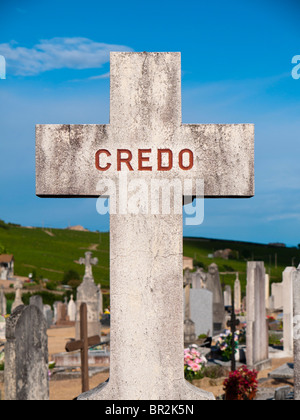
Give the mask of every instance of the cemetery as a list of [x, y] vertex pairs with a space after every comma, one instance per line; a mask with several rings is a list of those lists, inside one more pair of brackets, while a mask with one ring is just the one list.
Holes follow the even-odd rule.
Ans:
[[[85, 267], [81, 283], [75, 282], [76, 272], [69, 273], [69, 296], [53, 290], [57, 300], [51, 305], [44, 303], [41, 295], [33, 294], [27, 306], [23, 301], [24, 282], [18, 277], [13, 284], [15, 295], [8, 316], [5, 292], [1, 294], [2, 325], [3, 393], [5, 400], [48, 400], [59, 381], [76, 381], [81, 375], [81, 390], [73, 397], [79, 400], [166, 400], [263, 399], [296, 398], [299, 369], [293, 352], [298, 346], [293, 321], [298, 302], [293, 290], [298, 286], [298, 269], [288, 266], [282, 273], [282, 285], [273, 283], [272, 291], [275, 295], [270, 296], [270, 280], [264, 261], [244, 260], [243, 269], [235, 271], [228, 265], [229, 257], [238, 259], [239, 253], [229, 250], [223, 272], [208, 254], [209, 264], [194, 259], [183, 272], [182, 214], [173, 213], [160, 215], [144, 213], [141, 203], [139, 213], [110, 214], [109, 306], [113, 317], [105, 324], [102, 284], [95, 282], [93, 271], [99, 264], [99, 259], [92, 254], [98, 251], [98, 244], [89, 246], [84, 258], [72, 255], [76, 265]], [[205, 197], [250, 197], [254, 194], [253, 129], [252, 125], [186, 126], [181, 124], [180, 91], [180, 53], [111, 53], [111, 124], [107, 126], [75, 126], [53, 125], [37, 126], [37, 195], [41, 197], [92, 197], [96, 195], [98, 181], [91, 157], [96, 154], [96, 169], [110, 173], [112, 183], [116, 180], [116, 173], [124, 169], [127, 175], [136, 171], [143, 183], [152, 181], [144, 172], [154, 172], [167, 180], [188, 170], [194, 179], [204, 178]], [[56, 353], [49, 353], [50, 340], [62, 328], [70, 333]], [[226, 140], [228, 149], [236, 151], [222, 155], [211, 139], [216, 139], [221, 143]], [[138, 150], [136, 155], [132, 153], [137, 132], [141, 142], [152, 147]], [[124, 148], [114, 150], [114, 139], [117, 133], [125, 139]], [[214, 147], [215, 165], [207, 165], [205, 152]], [[111, 157], [113, 148], [117, 158], [116, 165], [112, 162], [102, 163], [101, 154]], [[99, 374], [104, 380], [93, 389], [90, 385], [90, 379]], [[78, 172], [75, 186], [72, 169], [79, 155], [81, 166], [75, 165]], [[156, 168], [151, 162], [151, 151], [157, 149], [158, 164]], [[289, 377], [282, 378], [275, 370], [289, 368]], [[111, 148], [95, 151], [99, 139]], [[173, 165], [173, 149], [179, 156], [178, 167]], [[161, 94], [151, 97], [144, 85]], [[48, 242], [60, 232], [47, 232]], [[222, 165], [222, 183], [218, 176], [217, 165]], [[136, 120], [135, 115], [148, 116], [144, 121]], [[199, 145], [199, 137], [206, 139], [207, 145]], [[216, 261], [224, 260], [224, 255], [215, 254]], [[224, 284], [224, 275], [230, 276], [230, 284]], [[130, 96], [123, 86], [127, 84], [131, 86]], [[182, 137], [189, 148], [181, 149]], [[145, 103], [140, 97], [141, 93], [148, 96]], [[144, 80], [138, 82], [142, 67]], [[184, 154], [190, 155], [187, 164], [183, 159]], [[244, 389], [241, 384], [246, 380], [249, 386]], [[246, 280], [242, 287], [240, 279], [243, 275]], [[162, 164], [163, 153], [169, 158]], [[170, 148], [160, 149], [162, 143]], [[170, 68], [175, 76], [170, 79]], [[168, 113], [167, 120], [161, 110]]]

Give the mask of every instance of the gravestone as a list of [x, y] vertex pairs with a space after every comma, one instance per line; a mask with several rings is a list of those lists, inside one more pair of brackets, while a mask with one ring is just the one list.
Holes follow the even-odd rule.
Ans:
[[191, 318], [191, 311], [190, 294], [191, 290], [190, 281], [190, 277], [186, 277], [188, 278], [184, 279], [188, 281], [184, 284], [184, 346], [188, 346], [191, 344], [195, 343], [196, 340], [195, 325], [194, 321]]
[[0, 338], [1, 340], [5, 340], [6, 336], [6, 321], [4, 317], [0, 315]]
[[[185, 330], [185, 343], [194, 343], [195, 339], [200, 335], [209, 333], [211, 337], [213, 333], [213, 297], [212, 292], [206, 290], [206, 274], [202, 268], [198, 268], [195, 273], [191, 273], [187, 269], [184, 274], [185, 296], [185, 320], [184, 324]], [[194, 326], [192, 331], [192, 324], [186, 320], [192, 320]], [[193, 288], [189, 288], [191, 284]]]
[[283, 296], [282, 283], [272, 283], [271, 287], [272, 295], [272, 302], [273, 306], [272, 309], [277, 310], [282, 310], [283, 308]]
[[224, 295], [224, 307], [227, 308], [232, 306], [232, 292], [230, 284], [225, 286]]
[[68, 305], [68, 313], [69, 319], [71, 322], [75, 322], [76, 320], [76, 303], [74, 302], [74, 298], [72, 294], [69, 302]]
[[293, 278], [293, 272], [296, 270], [295, 267], [286, 267], [282, 275], [283, 277], [282, 287], [283, 297], [283, 338], [284, 350], [288, 355], [292, 356], [293, 352], [293, 281], [292, 276]]
[[41, 312], [42, 314], [43, 312], [43, 301], [41, 296], [37, 295], [33, 296], [31, 296], [30, 299], [30, 305], [35, 305]]
[[[183, 261], [183, 229], [182, 196], [209, 197], [249, 197], [254, 195], [254, 126], [245, 124], [219, 125], [183, 125], [181, 119], [181, 69], [179, 53], [111, 53], [111, 92], [110, 125], [37, 125], [37, 195], [41, 197], [110, 197], [110, 255], [111, 341], [110, 380], [82, 397], [80, 399], [211, 399], [212, 395], [192, 387], [184, 381], [183, 362], [183, 329], [182, 316], [183, 306], [182, 283]], [[168, 209], [167, 195], [159, 188], [153, 199], [152, 189], [153, 181], [157, 181], [182, 187]], [[201, 223], [201, 216], [197, 215], [187, 223]]]
[[269, 358], [268, 347], [268, 341], [269, 341], [266, 317], [265, 292], [265, 271], [264, 262], [248, 262], [247, 265], [247, 319], [246, 342], [247, 366], [251, 369], [261, 370], [270, 367], [271, 363]]
[[76, 315], [76, 340], [80, 340], [80, 308], [82, 303], [87, 303], [88, 321], [88, 335], [89, 337], [97, 335], [101, 336], [100, 311], [100, 291], [94, 281], [92, 270], [92, 266], [98, 263], [98, 258], [92, 258], [92, 253], [88, 251], [85, 255], [85, 258], [81, 258], [80, 263], [85, 265], [85, 273], [82, 284], [77, 288]]
[[239, 274], [237, 271], [236, 275], [236, 279], [234, 285], [234, 301], [235, 311], [238, 315], [241, 311], [242, 304], [241, 293], [241, 284], [239, 278]]
[[46, 324], [43, 315], [37, 307], [33, 305], [27, 306], [22, 305], [16, 308], [12, 315], [7, 319], [6, 328], [5, 359], [5, 370], [4, 374], [5, 380], [5, 396], [6, 400], [49, 400], [48, 369], [48, 339], [46, 331]]
[[209, 333], [209, 336], [212, 336], [213, 332], [213, 297], [212, 293], [208, 290], [199, 288], [201, 289], [190, 289], [190, 296], [191, 318], [195, 324], [195, 330], [196, 338], [197, 336]]
[[53, 324], [53, 312], [50, 305], [44, 305], [43, 307], [43, 311], [44, 317], [46, 321], [47, 326], [48, 330]]
[[293, 285], [293, 314], [294, 312], [293, 321], [293, 327], [294, 349], [294, 399], [300, 401], [300, 264], [297, 269], [292, 273]]
[[2, 285], [0, 288], [0, 315], [5, 316], [7, 313], [7, 303], [4, 291], [4, 287]]
[[56, 321], [55, 325], [58, 326], [70, 326], [74, 325], [74, 322], [72, 323], [69, 318], [68, 315], [68, 308], [66, 303], [61, 302], [57, 302], [56, 307]]
[[11, 308], [11, 312], [12, 312], [19, 306], [24, 305], [23, 301], [22, 300], [22, 294], [23, 284], [20, 280], [18, 278], [14, 285], [15, 293], [15, 299], [13, 303]]
[[270, 305], [270, 275], [268, 274], [266, 274], [265, 283], [265, 288], [266, 286], [265, 292], [266, 308], [269, 309]]
[[209, 289], [213, 294], [213, 335], [220, 333], [225, 327], [225, 315], [224, 302], [218, 267], [214, 262], [209, 266], [208, 270], [206, 283], [208, 291]]

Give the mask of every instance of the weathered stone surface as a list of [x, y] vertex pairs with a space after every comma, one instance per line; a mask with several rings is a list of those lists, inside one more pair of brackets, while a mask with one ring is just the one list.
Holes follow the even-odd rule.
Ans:
[[292, 273], [293, 279], [293, 301], [294, 311], [293, 324], [294, 346], [294, 400], [300, 400], [300, 264], [297, 269]]
[[292, 356], [293, 352], [293, 279], [292, 281], [293, 272], [296, 270], [295, 267], [286, 267], [282, 275], [283, 279], [282, 285], [283, 299], [283, 338], [284, 350], [287, 354]]
[[[105, 179], [118, 186], [119, 175], [127, 176], [129, 181], [141, 181], [149, 187], [153, 178], [170, 181], [204, 180], [206, 190], [199, 193], [196, 182], [188, 195], [212, 197], [251, 197], [254, 193], [254, 126], [250, 124], [232, 125], [181, 125], [181, 70], [179, 53], [111, 53], [111, 88], [110, 125], [77, 125], [37, 126], [37, 195], [43, 197], [60, 196], [96, 197], [109, 195]], [[198, 390], [185, 382], [183, 367], [183, 326], [182, 319], [183, 305], [182, 282], [183, 261], [182, 244], [182, 213], [160, 214], [145, 210], [142, 203], [138, 203], [136, 212], [110, 213], [110, 261], [111, 321], [111, 353], [109, 382], [84, 395], [79, 399], [127, 399], [164, 400], [213, 399], [212, 394]], [[120, 151], [125, 150], [133, 155], [120, 172]], [[159, 161], [160, 149], [168, 150], [173, 157], [172, 165], [164, 159]], [[181, 156], [182, 150], [187, 150], [190, 160], [187, 165]], [[100, 166], [99, 153], [104, 150], [104, 160]], [[182, 193], [178, 201], [182, 210]], [[165, 170], [159, 168], [161, 162]]]
[[[117, 164], [117, 149], [130, 149], [133, 154], [131, 164], [134, 170], [130, 172], [130, 179], [140, 177], [137, 149], [151, 149], [150, 159], [146, 166], [152, 166], [152, 171], [143, 171], [143, 178], [150, 180], [154, 176], [159, 179], [189, 178], [205, 180], [205, 197], [249, 197], [254, 195], [254, 128], [253, 124], [209, 125], [183, 125], [181, 119], [181, 61], [179, 53], [111, 53], [111, 88], [110, 125], [36, 125], [36, 192], [38, 196], [98, 196], [106, 193], [97, 187], [99, 180], [108, 178], [117, 181], [118, 177]], [[167, 171], [157, 171], [157, 150], [162, 148], [172, 150], [174, 157], [173, 170]], [[105, 172], [99, 172], [95, 165], [95, 154], [100, 149], [108, 149], [111, 154], [109, 160], [112, 166]], [[182, 171], [179, 166], [178, 155], [183, 148], [193, 151], [195, 161], [192, 170]]]
[[247, 364], [249, 368], [259, 370], [263, 369], [270, 364], [268, 348], [268, 333], [266, 317], [265, 290], [265, 273], [264, 262], [248, 262], [247, 267], [247, 331], [246, 335], [247, 353]]
[[6, 400], [49, 400], [48, 372], [48, 345], [45, 320], [43, 314], [35, 305], [30, 306], [19, 306], [7, 320], [6, 327], [5, 360], [5, 396]]
[[206, 281], [206, 288], [213, 293], [213, 324], [214, 334], [218, 333], [225, 328], [225, 317], [224, 302], [222, 290], [218, 268], [218, 267], [214, 262], [209, 266]]
[[80, 307], [82, 303], [87, 303], [88, 323], [88, 337], [91, 337], [97, 335], [101, 336], [100, 312], [101, 300], [101, 292], [98, 286], [95, 284], [92, 272], [92, 265], [96, 265], [99, 261], [95, 258], [91, 258], [92, 254], [91, 252], [87, 252], [85, 258], [80, 259], [80, 263], [85, 265], [85, 273], [82, 284], [77, 288], [76, 315], [76, 339], [79, 340], [80, 338]]

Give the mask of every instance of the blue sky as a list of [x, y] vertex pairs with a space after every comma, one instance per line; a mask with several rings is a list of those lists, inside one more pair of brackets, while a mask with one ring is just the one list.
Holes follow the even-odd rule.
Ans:
[[254, 123], [256, 127], [255, 166], [256, 196], [248, 200], [205, 200], [205, 222], [199, 227], [185, 227], [184, 235], [262, 242], [283, 242], [291, 246], [300, 243], [300, 167], [299, 163], [300, 119], [300, 81], [292, 78], [292, 58], [300, 53], [300, 2], [289, 0], [213, 1], [191, 0], [111, 1], [27, 0], [19, 1], [11, 0], [0, 4], [0, 54], [6, 58], [7, 66], [6, 80], [0, 80], [0, 183], [1, 187], [0, 219], [28, 226], [64, 227], [80, 224], [92, 230], [109, 230], [109, 219], [96, 213], [96, 199], [42, 199], [35, 197], [35, 124], [70, 123], [109, 123], [109, 51], [180, 51], [182, 55], [182, 99], [184, 123]]

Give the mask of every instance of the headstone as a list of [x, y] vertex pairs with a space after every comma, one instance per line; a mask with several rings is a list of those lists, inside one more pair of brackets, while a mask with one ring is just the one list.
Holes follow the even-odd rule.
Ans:
[[282, 283], [272, 283], [272, 286], [271, 286], [273, 301], [272, 300], [273, 305], [273, 309], [278, 310], [282, 310], [283, 306], [283, 296]]
[[208, 271], [206, 285], [207, 283], [207, 290], [210, 290], [213, 294], [213, 327], [214, 331], [213, 334], [217, 334], [222, 331], [225, 327], [225, 315], [224, 302], [218, 267], [214, 262], [209, 267]]
[[203, 289], [190, 289], [190, 298], [191, 318], [195, 324], [195, 330], [196, 338], [197, 336], [209, 333], [209, 336], [212, 336], [213, 332], [213, 294], [209, 290]]
[[15, 299], [12, 305], [11, 312], [12, 312], [19, 306], [24, 305], [23, 301], [22, 300], [22, 295], [23, 283], [18, 278], [14, 285], [15, 293]]
[[266, 308], [269, 309], [270, 301], [270, 276], [271, 275], [267, 274], [265, 276], [265, 296], [266, 304]]
[[43, 311], [44, 317], [46, 321], [47, 326], [48, 330], [53, 324], [53, 312], [50, 305], [44, 305], [43, 307]]
[[[212, 395], [187, 385], [184, 379], [183, 364], [182, 282], [183, 262], [182, 238], [183, 234], [182, 195], [200, 197], [204, 195], [202, 187], [204, 181], [205, 197], [249, 197], [254, 195], [254, 168], [253, 164], [254, 144], [254, 125], [183, 125], [181, 119], [181, 69], [179, 53], [112, 53], [110, 74], [111, 92], [110, 125], [78, 125], [37, 126], [37, 196], [68, 197], [74, 196], [89, 197], [110, 196], [110, 265], [111, 321], [111, 354], [109, 383], [82, 396], [81, 399], [211, 399]], [[147, 200], [149, 190], [154, 179], [168, 184], [185, 184], [185, 191], [175, 188], [179, 198], [175, 197], [170, 208], [166, 208], [166, 196], [160, 188], [158, 195]], [[188, 223], [201, 223], [200, 214]], [[164, 204], [164, 211], [160, 211], [160, 203]]]
[[235, 311], [238, 315], [241, 311], [242, 304], [241, 291], [241, 284], [239, 278], [239, 274], [237, 271], [236, 276], [236, 278], [234, 286], [234, 301]]
[[82, 284], [77, 288], [76, 315], [76, 340], [80, 340], [80, 308], [82, 303], [87, 303], [88, 319], [88, 337], [97, 335], [101, 336], [100, 311], [100, 291], [96, 284], [95, 284], [92, 272], [92, 266], [97, 264], [98, 262], [97, 258], [92, 258], [92, 253], [88, 251], [85, 255], [85, 258], [81, 258], [80, 263], [85, 265], [85, 273]]
[[293, 279], [292, 281], [293, 272], [296, 270], [295, 267], [286, 267], [282, 275], [283, 277], [282, 287], [283, 297], [283, 338], [284, 350], [288, 355], [292, 356], [293, 352]]
[[2, 285], [0, 288], [0, 315], [5, 316], [7, 313], [7, 303], [4, 291], [4, 287]]
[[247, 364], [250, 369], [261, 370], [270, 366], [270, 362], [268, 350], [268, 331], [266, 317], [265, 292], [265, 270], [263, 262], [247, 262], [247, 323], [246, 342]]
[[5, 317], [4, 317], [0, 315], [0, 338], [1, 340], [5, 340], [6, 336], [6, 322]]
[[183, 284], [185, 285], [184, 290], [185, 298], [184, 303], [185, 301], [184, 308], [184, 345], [187, 346], [191, 344], [195, 343], [196, 338], [195, 329], [195, 324], [193, 320], [191, 318], [191, 308], [190, 297], [191, 287], [189, 282], [189, 278], [188, 277], [188, 282]]
[[49, 400], [48, 370], [48, 339], [46, 331], [46, 324], [43, 315], [37, 307], [33, 305], [27, 307], [23, 305], [18, 307], [7, 320], [6, 329], [5, 358], [5, 370], [4, 374], [5, 380], [5, 400]]
[[293, 281], [293, 305], [294, 309], [293, 326], [294, 348], [294, 399], [300, 401], [300, 264], [297, 269], [292, 273]]
[[71, 298], [68, 304], [68, 313], [69, 319], [71, 322], [75, 322], [76, 320], [76, 303], [74, 302], [74, 298], [72, 294], [71, 297]]
[[42, 297], [38, 295], [35, 295], [30, 297], [30, 305], [35, 305], [41, 312], [42, 314], [43, 312], [43, 302]]
[[232, 306], [232, 292], [230, 284], [225, 286], [224, 295], [224, 307], [227, 308]]
[[58, 326], [68, 326], [72, 325], [71, 321], [69, 320], [68, 313], [68, 309], [67, 304], [66, 304], [62, 302], [58, 302], [56, 306], [57, 316], [56, 322], [55, 325]]

